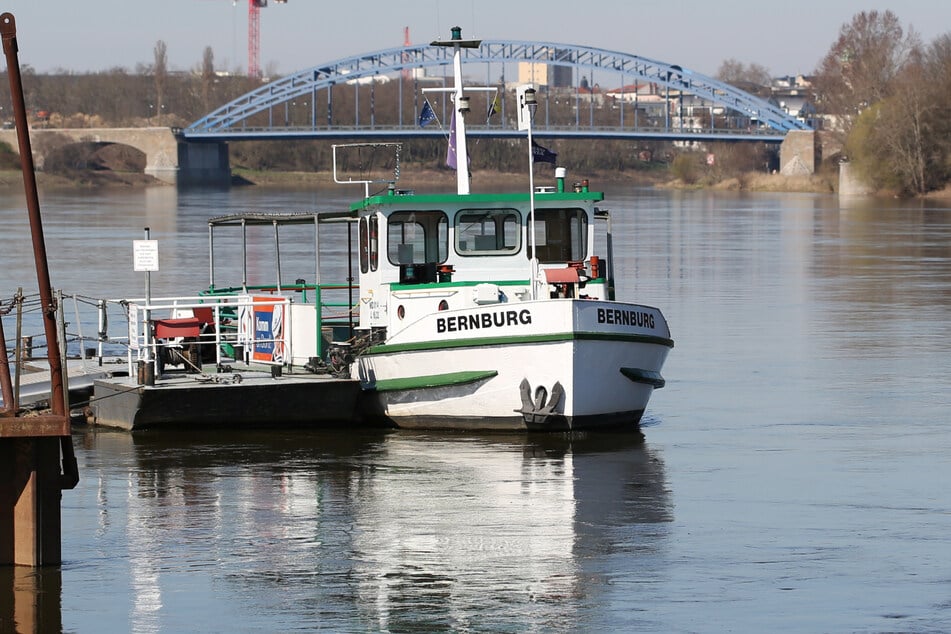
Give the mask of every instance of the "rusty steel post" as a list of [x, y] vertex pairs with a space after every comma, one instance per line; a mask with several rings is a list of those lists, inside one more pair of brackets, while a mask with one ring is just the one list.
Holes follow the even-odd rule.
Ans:
[[30, 223], [37, 277], [41, 302], [51, 380], [50, 407], [54, 415], [67, 416], [62, 378], [62, 367], [57, 336], [56, 309], [53, 297], [36, 183], [32, 152], [18, 60], [15, 19], [11, 13], [3, 13], [0, 17], [0, 34], [8, 72], [13, 109]]
[[[50, 279], [18, 60], [15, 21], [11, 13], [3, 13], [0, 17], [0, 31], [10, 84], [33, 246], [46, 337], [51, 386], [50, 401], [51, 415], [32, 417], [0, 417], [0, 565], [18, 565], [39, 566], [61, 563], [61, 489], [74, 487], [78, 481], [78, 471], [73, 450], [63, 377], [63, 366], [58, 339], [57, 312]], [[63, 474], [59, 470], [62, 453]]]

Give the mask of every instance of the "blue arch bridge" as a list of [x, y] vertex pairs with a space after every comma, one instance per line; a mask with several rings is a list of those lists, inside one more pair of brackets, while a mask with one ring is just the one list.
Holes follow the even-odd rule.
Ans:
[[[466, 127], [469, 137], [522, 137], [517, 128], [514, 84], [532, 83], [538, 88], [539, 104], [532, 127], [535, 138], [640, 139], [680, 142], [688, 146], [713, 141], [781, 143], [781, 166], [797, 165], [800, 172], [815, 170], [815, 134], [807, 123], [792, 116], [777, 105], [680, 66], [633, 55], [584, 46], [546, 42], [483, 40], [478, 48], [462, 48], [466, 84], [496, 89], [469, 92], [472, 104]], [[312, 67], [270, 82], [222, 106], [183, 129], [150, 139], [140, 134], [119, 141], [139, 147], [146, 155], [146, 172], [181, 185], [231, 182], [226, 141], [251, 140], [318, 139], [380, 140], [448, 136], [449, 94], [438, 89], [451, 84], [453, 47], [424, 44], [370, 52]], [[433, 125], [419, 126], [419, 114], [427, 101], [437, 117]]]
[[[511, 124], [515, 114], [514, 91], [505, 92], [507, 71], [519, 64], [519, 83], [536, 83], [542, 91], [532, 133], [540, 137], [579, 138], [643, 138], [686, 141], [698, 140], [780, 142], [790, 130], [810, 130], [809, 126], [776, 105], [717, 80], [674, 65], [634, 55], [582, 46], [544, 42], [484, 40], [478, 48], [463, 49], [463, 66], [471, 80], [497, 88], [499, 117], [467, 117], [467, 132], [472, 136], [508, 137], [522, 135]], [[445, 134], [438, 126], [417, 126], [425, 88], [445, 85], [452, 63], [452, 46], [415, 45], [362, 54], [303, 70], [269, 83], [213, 111], [183, 130], [184, 137], [189, 141], [304, 138], [423, 137]], [[430, 103], [440, 120], [448, 120], [447, 97], [440, 97]], [[396, 108], [378, 109], [375, 105], [384, 91]], [[493, 93], [487, 91], [484, 112], [488, 113]], [[483, 67], [484, 79], [472, 75]]]

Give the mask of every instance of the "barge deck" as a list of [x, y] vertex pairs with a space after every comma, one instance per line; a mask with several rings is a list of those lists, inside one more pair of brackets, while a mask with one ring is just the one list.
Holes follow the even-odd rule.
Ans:
[[270, 370], [247, 369], [219, 373], [213, 365], [211, 371], [198, 373], [172, 372], [157, 377], [153, 385], [141, 384], [136, 376], [121, 376], [97, 379], [94, 383], [88, 418], [90, 423], [133, 431], [153, 428], [221, 427], [226, 428], [249, 427], [264, 428], [362, 425], [365, 419], [359, 380], [336, 378], [326, 374], [300, 373], [283, 373], [276, 375]]

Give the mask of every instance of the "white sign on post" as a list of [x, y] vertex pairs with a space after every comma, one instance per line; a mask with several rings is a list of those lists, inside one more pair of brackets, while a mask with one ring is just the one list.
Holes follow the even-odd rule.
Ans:
[[158, 240], [133, 240], [134, 271], [138, 272], [142, 272], [159, 271], [159, 265]]
[[525, 102], [525, 94], [529, 89], [533, 89], [533, 84], [525, 84], [516, 87], [517, 105], [516, 116], [517, 114], [517, 130], [528, 130], [531, 123], [531, 113]]
[[137, 317], [138, 313], [138, 306], [132, 302], [128, 306], [129, 348], [133, 350], [140, 350], [140, 343], [138, 335], [138, 321]]

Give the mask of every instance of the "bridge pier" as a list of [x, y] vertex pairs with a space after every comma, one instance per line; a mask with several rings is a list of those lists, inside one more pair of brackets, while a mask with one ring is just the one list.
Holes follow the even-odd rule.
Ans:
[[[231, 176], [228, 144], [221, 142], [204, 142], [200, 143], [180, 141], [178, 145], [178, 163], [175, 182], [180, 187], [208, 186], [221, 187], [229, 186], [231, 182]], [[149, 172], [147, 166], [146, 171], [157, 178], [164, 179], [156, 173]]]
[[857, 196], [867, 196], [873, 193], [873, 189], [864, 183], [858, 175], [853, 169], [849, 161], [844, 160], [839, 163], [839, 189], [838, 193], [840, 197]]
[[786, 176], [811, 175], [815, 173], [817, 164], [821, 161], [819, 147], [817, 143], [817, 133], [812, 130], [792, 130], [787, 132], [780, 148], [780, 173]]
[[[227, 144], [221, 141], [189, 142], [171, 128], [154, 128], [80, 129], [30, 129], [33, 139], [52, 138], [53, 142], [45, 143], [39, 142], [33, 147], [46, 147], [61, 146], [66, 142], [113, 143], [127, 145], [141, 151], [146, 157], [145, 173], [163, 182], [180, 186], [227, 186], [231, 183], [230, 164]], [[0, 142], [5, 142], [16, 152], [18, 147], [16, 130], [0, 130]], [[34, 162], [42, 165], [42, 156], [34, 156]]]

